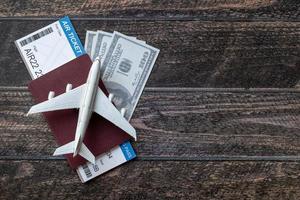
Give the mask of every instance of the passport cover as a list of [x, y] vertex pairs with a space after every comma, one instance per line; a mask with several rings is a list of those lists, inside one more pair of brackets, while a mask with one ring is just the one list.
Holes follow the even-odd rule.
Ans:
[[[32, 94], [36, 103], [39, 103], [48, 100], [48, 95], [50, 91], [55, 91], [55, 97], [65, 92], [66, 86], [69, 82], [75, 88], [85, 83], [91, 66], [92, 62], [89, 56], [86, 54], [75, 58], [75, 59], [36, 79], [30, 82], [28, 86], [29, 90]], [[130, 135], [99, 115], [95, 113], [93, 113], [83, 141], [93, 154], [97, 156], [130, 139], [131, 139]], [[72, 141], [75, 139], [75, 133], [78, 116], [78, 109], [67, 109], [69, 110], [64, 110], [45, 112], [43, 114], [51, 130], [52, 131], [59, 146], [63, 145]], [[72, 169], [76, 169], [79, 165], [85, 164], [86, 160], [79, 155], [73, 158], [72, 154], [65, 155]], [[108, 94], [102, 81], [99, 81], [99, 86], [108, 97]]]

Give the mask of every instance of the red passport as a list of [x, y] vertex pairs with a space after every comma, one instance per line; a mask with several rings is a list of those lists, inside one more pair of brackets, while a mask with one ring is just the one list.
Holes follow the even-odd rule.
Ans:
[[[47, 100], [50, 91], [54, 91], [56, 96], [65, 92], [66, 86], [69, 82], [75, 88], [85, 83], [91, 66], [92, 62], [89, 56], [85, 54], [38, 78], [30, 82], [28, 87], [34, 98], [36, 103], [39, 103]], [[108, 151], [114, 147], [132, 138], [125, 132], [110, 122], [95, 113], [93, 113], [85, 135], [84, 142], [91, 152], [96, 156]], [[59, 146], [66, 144], [74, 140], [78, 116], [78, 109], [70, 109], [68, 110], [52, 111], [43, 113], [50, 128], [54, 135]], [[86, 160], [80, 156], [73, 157], [72, 153], [65, 156], [73, 169], [87, 162]], [[107, 96], [108, 93], [101, 79], [99, 82], [99, 86]]]

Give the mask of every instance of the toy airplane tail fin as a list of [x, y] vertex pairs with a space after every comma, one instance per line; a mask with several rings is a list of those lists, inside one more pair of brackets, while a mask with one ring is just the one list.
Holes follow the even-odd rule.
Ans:
[[[56, 155], [60, 155], [74, 153], [75, 149], [74, 147], [75, 143], [75, 141], [70, 142], [56, 149], [53, 155], [56, 156]], [[83, 142], [78, 153], [84, 158], [94, 164], [95, 164], [95, 157], [87, 147]]]

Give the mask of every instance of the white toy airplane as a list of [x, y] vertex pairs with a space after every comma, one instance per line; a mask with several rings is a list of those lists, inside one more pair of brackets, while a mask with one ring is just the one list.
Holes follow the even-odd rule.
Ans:
[[43, 112], [66, 109], [71, 109], [75, 108], [79, 109], [79, 113], [76, 131], [75, 136], [75, 140], [56, 149], [53, 155], [59, 155], [73, 153], [73, 158], [78, 154], [80, 155], [90, 162], [95, 163], [95, 157], [83, 142], [84, 136], [90, 120], [92, 113], [95, 112], [111, 122], [126, 132], [130, 135], [136, 140], [136, 131], [115, 107], [103, 92], [98, 86], [100, 75], [100, 62], [99, 58], [96, 58], [90, 69], [86, 83], [76, 88], [72, 89], [72, 85], [68, 84], [66, 87], [66, 93], [65, 93], [53, 98], [55, 92], [50, 91], [48, 96], [48, 100], [31, 107], [27, 115], [29, 114]]

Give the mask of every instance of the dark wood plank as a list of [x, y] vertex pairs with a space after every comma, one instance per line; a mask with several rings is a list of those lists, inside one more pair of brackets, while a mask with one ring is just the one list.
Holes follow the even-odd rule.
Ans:
[[13, 1], [9, 0], [4, 0], [0, 6], [0, 16], [5, 17], [42, 16], [46, 17], [53, 16], [59, 16], [67, 14], [71, 16], [88, 17], [96, 17], [123, 18], [148, 19], [152, 18], [163, 19], [188, 19], [215, 20], [263, 20], [299, 20], [299, 0], [287, 0], [283, 1], [277, 0], [272, 1], [268, 0], [253, 0], [249, 1], [239, 0], [217, 0], [213, 1], [207, 0], [195, 1], [197, 0], [187, 1], [182, 0], [170, 1], [166, 0], [160, 1], [138, 0], [140, 1], [116, 1], [94, 0], [80, 0], [62, 1], [64, 0], [50, 1], [45, 0], [37, 1], [31, 0], [27, 1], [17, 0]]
[[[285, 92], [284, 90], [263, 90], [259, 91], [235, 90], [218, 90], [212, 91], [201, 89], [190, 89], [177, 90], [161, 89], [147, 89], [142, 96], [132, 120], [132, 124], [138, 131], [138, 142], [134, 144], [140, 159], [149, 160], [247, 160], [300, 160], [300, 139], [299, 135], [300, 123], [300, 92], [297, 90]], [[0, 93], [0, 158], [15, 159], [50, 159], [53, 151], [57, 146], [54, 141], [53, 137], [41, 115], [25, 116], [30, 107], [33, 103], [30, 95], [26, 88], [1, 88]]]
[[[159, 57], [148, 82], [147, 86], [170, 87], [274, 87], [296, 87], [300, 78], [299, 44], [300, 38], [300, 23], [280, 22], [255, 23], [237, 22], [232, 23], [226, 22], [172, 21], [120, 21], [116, 20], [108, 21], [80, 20], [73, 22], [83, 42], [85, 35], [85, 30], [90, 29], [94, 30], [98, 28], [108, 31], [116, 30], [139, 38], [161, 49]], [[37, 20], [24, 21], [16, 20], [10, 21], [0, 20], [0, 73], [0, 86], [25, 86], [30, 79], [27, 71], [15, 46], [13, 41], [52, 22], [45, 20]]]
[[80, 183], [76, 173], [70, 170], [66, 165], [65, 161], [0, 161], [1, 178], [0, 179], [0, 186], [1, 199], [71, 199], [115, 199], [172, 199], [176, 198], [185, 199], [281, 199], [287, 199], [291, 200], [300, 198], [300, 163], [296, 162], [179, 162], [169, 161], [165, 162], [153, 161], [133, 161], [128, 163], [109, 172], [86, 184]]

